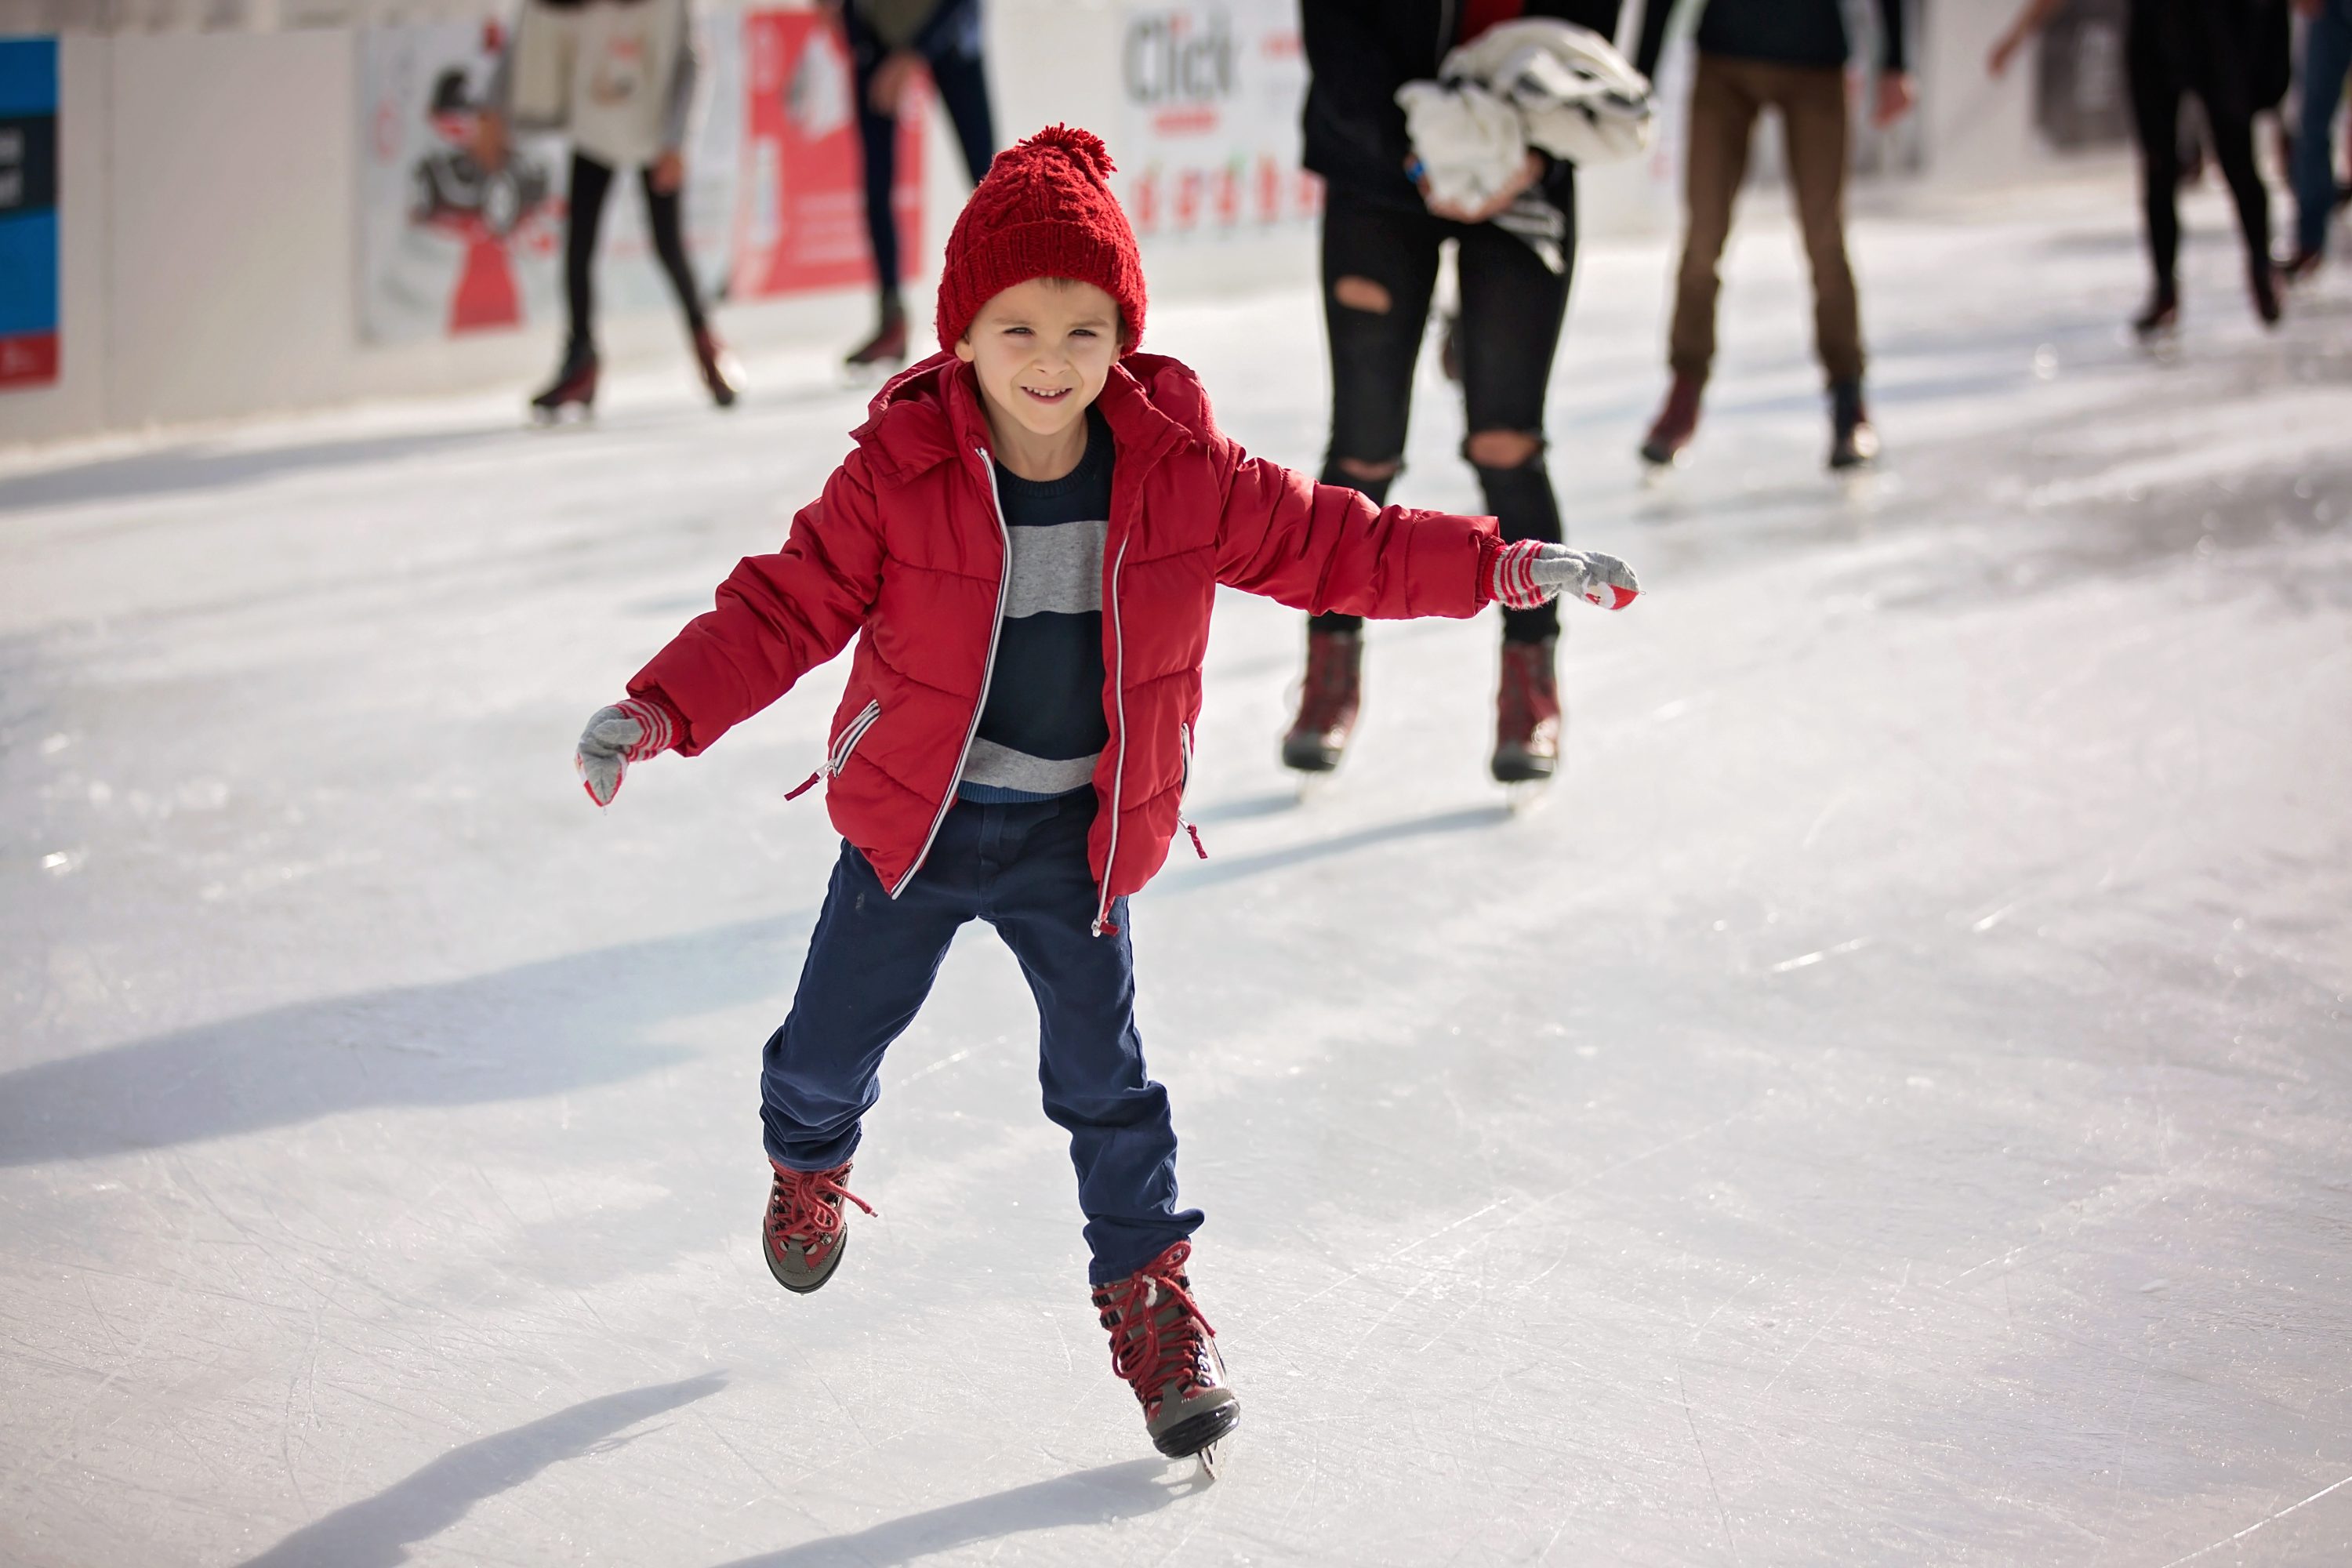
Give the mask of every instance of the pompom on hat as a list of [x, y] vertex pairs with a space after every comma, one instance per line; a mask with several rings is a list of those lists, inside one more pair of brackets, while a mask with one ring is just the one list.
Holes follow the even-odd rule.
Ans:
[[953, 349], [989, 300], [1005, 289], [1041, 277], [1066, 278], [1096, 285], [1112, 296], [1122, 315], [1124, 352], [1141, 340], [1147, 291], [1135, 237], [1108, 181], [1115, 167], [1101, 139], [1076, 126], [1054, 125], [997, 154], [954, 225], [948, 242], [938, 293], [937, 331], [942, 349]]

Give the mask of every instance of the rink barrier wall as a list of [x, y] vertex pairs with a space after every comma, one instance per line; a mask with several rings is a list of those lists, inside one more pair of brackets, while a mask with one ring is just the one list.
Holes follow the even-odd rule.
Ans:
[[[453, 0], [0, 0], [0, 36], [58, 35], [59, 358], [54, 383], [0, 392], [0, 447], [362, 400], [524, 386], [551, 370], [558, 344], [553, 326], [389, 345], [365, 342], [360, 319], [355, 174], [362, 26], [503, 16], [507, 5]], [[1055, 119], [1107, 127], [1108, 136], [1139, 123], [1122, 96], [1122, 44], [1139, 13], [1219, 10], [1218, 0], [992, 0], [986, 15], [1000, 135], [1009, 139]], [[1916, 163], [1935, 184], [1999, 184], [2055, 165], [2030, 130], [2027, 68], [1989, 84], [1981, 63], [1999, 19], [1984, 6], [1927, 5], [1916, 48], [1924, 79]], [[1155, 300], [1171, 300], [1294, 287], [1316, 275], [1314, 223], [1297, 216], [1213, 239], [1146, 237], [1146, 262]], [[1589, 237], [1662, 232], [1676, 220], [1678, 140], [1670, 106], [1667, 134], [1650, 158], [1590, 173], [1584, 183], [1580, 226]], [[721, 308], [721, 331], [740, 346], [846, 346], [871, 311], [866, 289], [854, 289]], [[928, 269], [968, 189], [940, 114], [926, 129], [923, 252], [909, 284], [909, 310], [925, 321]], [[650, 310], [612, 316], [599, 327], [608, 362], [674, 359], [682, 379], [691, 374], [671, 314]], [[1285, 0], [1232, 0], [1223, 9], [1245, 23]], [[1048, 53], [1018, 46], [1050, 30], [1058, 46]], [[1071, 73], [1072, 58], [1102, 60], [1101, 72]]]

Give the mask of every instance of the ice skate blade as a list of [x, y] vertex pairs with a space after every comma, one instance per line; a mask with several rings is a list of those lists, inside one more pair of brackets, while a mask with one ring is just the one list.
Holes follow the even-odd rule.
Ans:
[[861, 390], [877, 388], [904, 369], [906, 362], [876, 361], [861, 364], [844, 363], [838, 370], [837, 378], [845, 388]]
[[1198, 1451], [1196, 1457], [1199, 1478], [1204, 1483], [1213, 1483], [1218, 1479], [1222, 1459], [1220, 1444], [1213, 1444]]
[[593, 405], [574, 403], [551, 406], [532, 405], [528, 421], [532, 428], [550, 430], [584, 426], [593, 422], [594, 416]]
[[1682, 466], [1682, 458], [1679, 453], [1664, 460], [1654, 459], [1644, 453], [1642, 458], [1641, 482], [1643, 489], [1654, 491], [1670, 488], [1675, 482], [1677, 472]]
[[1309, 805], [1333, 793], [1339, 787], [1336, 771], [1303, 772], [1296, 774], [1296, 799], [1300, 805]]
[[[1239, 1426], [1242, 1408], [1238, 1398], [1233, 1398], [1179, 1423], [1159, 1436], [1154, 1444], [1164, 1456], [1172, 1458], [1197, 1457], [1216, 1447]], [[1214, 1458], [1206, 1461], [1213, 1467]]]
[[1546, 777], [1509, 781], [1503, 784], [1506, 810], [1514, 817], [1528, 816], [1540, 809], [1550, 798], [1551, 777]]

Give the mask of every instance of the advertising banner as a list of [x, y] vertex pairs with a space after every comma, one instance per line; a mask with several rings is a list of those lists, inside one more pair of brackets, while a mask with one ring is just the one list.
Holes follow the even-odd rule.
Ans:
[[59, 288], [57, 153], [58, 72], [55, 39], [0, 39], [0, 390], [53, 384], [58, 375]]
[[1114, 142], [1120, 163], [1117, 190], [1140, 238], [1213, 241], [1315, 217], [1321, 207], [1320, 182], [1301, 170], [1299, 118], [1308, 79], [1295, 6], [1246, 0], [1129, 0], [1122, 17], [1119, 46], [1120, 116]]
[[[368, 29], [359, 49], [361, 132], [359, 190], [361, 324], [365, 340], [387, 344], [560, 321], [569, 152], [560, 137], [518, 137], [502, 168], [485, 170], [471, 151], [484, 94], [505, 39], [500, 25], [460, 22]], [[688, 258], [708, 298], [724, 296], [742, 124], [740, 49], [704, 42], [698, 93], [705, 107], [686, 153], [685, 237]], [[598, 311], [675, 309], [653, 252], [636, 173], [625, 170], [604, 204], [595, 278]], [[733, 13], [717, 13], [710, 33], [729, 38], [740, 19]]]
[[[733, 276], [736, 297], [751, 299], [862, 284], [873, 280], [871, 248], [866, 231], [862, 163], [853, 68], [839, 29], [830, 19], [807, 11], [761, 11], [743, 18], [744, 148]], [[921, 256], [921, 127], [931, 100], [929, 91], [910, 89], [900, 105], [892, 200], [904, 255]]]

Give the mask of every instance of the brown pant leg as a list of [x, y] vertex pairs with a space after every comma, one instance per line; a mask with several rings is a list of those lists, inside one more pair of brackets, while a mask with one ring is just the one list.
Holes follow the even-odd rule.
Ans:
[[1845, 78], [1841, 68], [1778, 68], [1781, 80], [1774, 95], [1783, 117], [1794, 202], [1814, 282], [1816, 349], [1831, 382], [1860, 380], [1864, 370], [1855, 285], [1845, 248], [1843, 200], [1849, 159], [1850, 128]]
[[1759, 106], [1748, 79], [1753, 68], [1701, 52], [1691, 94], [1685, 176], [1686, 228], [1670, 339], [1669, 366], [1676, 375], [1706, 379], [1716, 346], [1715, 316], [1719, 288], [1718, 265], [1730, 228], [1735, 199], [1745, 176], [1752, 132]]

